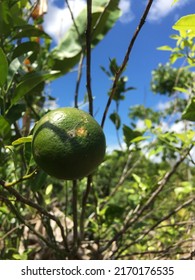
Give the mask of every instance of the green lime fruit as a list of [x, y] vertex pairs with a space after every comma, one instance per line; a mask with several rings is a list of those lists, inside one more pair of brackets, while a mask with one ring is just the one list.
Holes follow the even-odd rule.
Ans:
[[67, 108], [60, 108], [49, 112], [40, 119], [36, 125], [33, 133], [32, 146], [32, 151], [34, 159], [38, 166], [51, 176], [61, 179], [72, 180], [84, 177], [92, 173], [104, 159], [106, 145], [105, 136], [102, 129], [93, 117], [84, 111], [78, 109], [66, 107]]

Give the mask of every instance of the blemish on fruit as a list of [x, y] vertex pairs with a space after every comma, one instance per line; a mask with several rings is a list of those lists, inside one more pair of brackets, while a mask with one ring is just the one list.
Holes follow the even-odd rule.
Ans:
[[83, 127], [79, 127], [81, 128], [76, 129], [76, 135], [79, 136], [86, 136], [87, 134], [87, 130]]

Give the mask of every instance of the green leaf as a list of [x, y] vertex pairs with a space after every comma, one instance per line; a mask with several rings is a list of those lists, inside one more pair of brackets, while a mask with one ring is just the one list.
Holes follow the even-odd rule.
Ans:
[[134, 179], [141, 189], [143, 191], [147, 189], [149, 187], [147, 185], [142, 182], [142, 178], [136, 174], [134, 172], [132, 175]]
[[11, 106], [15, 104], [20, 100], [29, 92], [39, 84], [42, 82], [55, 79], [58, 77], [59, 77], [59, 71], [53, 71], [49, 72], [35, 72], [26, 74], [16, 88], [14, 95], [11, 101]]
[[12, 142], [12, 145], [18, 145], [30, 142], [32, 142], [32, 135], [30, 135], [30, 136], [18, 138], [18, 139]]
[[108, 204], [108, 207], [105, 212], [105, 215], [107, 222], [112, 222], [113, 224], [113, 220], [117, 218], [121, 218], [121, 217], [125, 210], [124, 208], [114, 204], [110, 204], [109, 206]]
[[131, 143], [137, 143], [147, 139], [150, 139], [152, 137], [148, 136], [139, 136], [137, 137], [132, 140], [131, 139]]
[[185, 109], [182, 115], [182, 119], [188, 120], [191, 121], [195, 121], [195, 97], [191, 99], [191, 100]]
[[125, 143], [126, 143], [128, 147], [129, 147], [133, 139], [138, 138], [136, 137], [142, 136], [142, 133], [139, 131], [133, 130], [129, 127], [125, 125], [123, 125], [123, 131]]
[[13, 106], [6, 112], [6, 118], [10, 124], [12, 124], [21, 118], [23, 112], [25, 112], [26, 108], [25, 104], [17, 104]]
[[177, 133], [175, 134], [176, 136], [177, 137], [182, 141], [184, 145], [186, 144], [188, 145], [192, 143], [195, 135], [195, 132], [190, 130], [187, 130], [189, 131], [185, 131], [184, 133]]
[[171, 64], [174, 64], [177, 60], [178, 59], [184, 57], [184, 54], [180, 53], [173, 53], [171, 54], [169, 59]]
[[119, 117], [118, 113], [115, 112], [111, 114], [110, 117], [111, 120], [114, 124], [117, 130], [120, 128], [121, 124], [120, 115]]
[[[50, 64], [52, 65], [52, 69], [56, 70], [60, 70], [62, 74], [68, 72], [74, 65], [78, 63], [81, 53], [85, 50], [86, 44], [86, 34], [87, 16], [87, 11], [85, 7], [78, 16], [75, 21], [62, 39], [58, 46], [53, 49], [50, 54]], [[98, 42], [102, 40], [106, 34], [112, 27], [120, 15], [120, 11], [118, 7], [119, 0], [108, 1], [106, 0], [98, 1], [94, 0], [92, 6], [92, 22], [91, 47], [94, 48]]]
[[14, 58], [19, 57], [29, 52], [31, 52], [38, 53], [40, 49], [40, 45], [38, 43], [34, 42], [25, 42], [21, 44], [16, 47], [13, 52], [12, 59], [16, 59]]
[[154, 156], [162, 152], [163, 150], [163, 146], [161, 145], [157, 147], [156, 147], [149, 152], [148, 157], [149, 158], [152, 156]]
[[180, 18], [175, 24], [172, 28], [175, 30], [178, 30], [180, 33], [180, 35], [186, 37], [186, 35], [191, 36], [195, 36], [195, 14], [191, 14]]
[[43, 171], [41, 170], [36, 174], [37, 175], [33, 177], [29, 180], [31, 184], [30, 183], [32, 191], [35, 192], [39, 191], [45, 184], [46, 178], [47, 178], [47, 174]]
[[39, 37], [50, 38], [51, 40], [51, 37], [46, 33], [42, 30], [37, 27], [36, 27], [32, 25], [25, 25], [17, 27], [16, 27], [14, 31], [15, 31], [15, 34], [12, 38], [12, 40], [19, 39], [27, 37], [28, 38], [35, 37]]
[[49, 196], [52, 192], [53, 188], [53, 185], [51, 184], [49, 184], [46, 189], [45, 191], [45, 195]]
[[10, 33], [11, 28], [13, 23], [13, 21], [8, 5], [8, 1], [0, 1], [0, 35], [8, 35], [6, 34]]
[[135, 181], [139, 184], [141, 183], [141, 177], [134, 173], [132, 175]]
[[151, 129], [152, 125], [152, 121], [149, 119], [145, 119], [144, 122], [147, 128], [150, 129]]
[[187, 89], [179, 87], [174, 87], [174, 90], [179, 92], [183, 92], [184, 93], [189, 94], [189, 89]]
[[169, 46], [165, 45], [167, 46], [162, 46], [157, 48], [157, 50], [170, 51], [174, 50]]
[[1, 137], [4, 141], [5, 140], [11, 136], [11, 128], [9, 123], [1, 114], [0, 117], [0, 139]]
[[0, 49], [0, 87], [2, 87], [5, 83], [7, 79], [8, 69], [8, 64], [6, 56], [3, 51], [1, 47]]

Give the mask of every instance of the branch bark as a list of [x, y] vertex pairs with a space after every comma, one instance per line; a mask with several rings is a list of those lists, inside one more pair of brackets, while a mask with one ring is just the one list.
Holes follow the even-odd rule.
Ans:
[[100, 249], [100, 251], [101, 253], [108, 249], [112, 244], [114, 242], [121, 238], [124, 233], [136, 222], [149, 207], [154, 201], [160, 192], [163, 190], [164, 186], [165, 186], [176, 171], [180, 165], [185, 159], [189, 153], [193, 146], [192, 146], [186, 151], [185, 151], [183, 155], [181, 155], [180, 159], [178, 159], [171, 169], [171, 170], [167, 172], [161, 180], [154, 186], [153, 190], [154, 190], [146, 201], [142, 206], [139, 206], [133, 214], [133, 217], [128, 219], [127, 220], [121, 230], [117, 232], [113, 238], [109, 240], [105, 246]]
[[[169, 219], [170, 217], [174, 215], [179, 211], [184, 208], [190, 205], [194, 200], [195, 202], [195, 197], [193, 197], [188, 200], [184, 202], [180, 205], [171, 211], [165, 216], [160, 219], [147, 230], [139, 237], [134, 241], [129, 244], [124, 248], [118, 252], [117, 257], [120, 257], [120, 255], [123, 251], [132, 246], [140, 241], [153, 230], [164, 221]], [[174, 224], [170, 226], [174, 226], [176, 224]], [[116, 252], [113, 252], [113, 256], [114, 254]]]
[[139, 23], [130, 42], [126, 52], [125, 56], [121, 65], [118, 71], [116, 72], [115, 77], [111, 91], [111, 93], [108, 99], [103, 115], [101, 123], [101, 127], [103, 128], [107, 115], [108, 111], [115, 93], [117, 88], [117, 84], [119, 79], [127, 64], [129, 60], [130, 55], [135, 42], [145, 22], [145, 21], [150, 9], [153, 2], [153, 0], [148, 0], [148, 3], [143, 14]]
[[93, 98], [91, 86], [91, 37], [92, 19], [92, 0], [87, 0], [87, 20], [86, 39], [86, 80], [87, 78], [86, 86], [88, 95], [89, 107], [89, 112], [93, 117]]
[[[7, 188], [5, 187], [6, 190], [16, 198], [20, 202], [30, 206], [31, 207], [37, 210], [39, 213], [40, 214], [47, 216], [49, 219], [54, 220], [60, 229], [61, 235], [63, 240], [64, 246], [67, 252], [69, 252], [69, 250], [66, 238], [64, 233], [64, 229], [59, 219], [47, 211], [39, 205], [33, 202], [33, 201], [26, 198], [21, 195], [21, 194], [11, 187]], [[2, 196], [5, 197], [5, 194]]]

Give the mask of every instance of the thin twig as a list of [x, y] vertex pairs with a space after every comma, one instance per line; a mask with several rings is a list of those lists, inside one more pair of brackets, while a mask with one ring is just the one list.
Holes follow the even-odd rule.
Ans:
[[86, 38], [86, 81], [86, 86], [88, 95], [89, 107], [89, 112], [93, 117], [93, 98], [91, 86], [91, 37], [92, 19], [92, 0], [87, 0], [87, 19]]
[[5, 201], [6, 205], [10, 208], [11, 212], [15, 214], [17, 218], [21, 223], [29, 228], [31, 232], [32, 232], [49, 247], [56, 251], [57, 252], [61, 254], [59, 255], [65, 254], [54, 244], [56, 243], [49, 242], [47, 238], [44, 237], [44, 236], [34, 229], [35, 228], [26, 222], [26, 221], [17, 210], [15, 206], [7, 199], [5, 199]]
[[133, 217], [128, 219], [123, 226], [121, 230], [117, 232], [113, 238], [109, 241], [107, 243], [104, 247], [102, 247], [100, 251], [102, 252], [108, 249], [114, 241], [117, 241], [130, 227], [131, 225], [135, 223], [144, 212], [144, 211], [148, 209], [149, 207], [154, 201], [158, 195], [163, 189], [164, 187], [168, 182], [172, 176], [175, 173], [179, 166], [185, 159], [189, 153], [193, 146], [191, 146], [178, 160], [173, 166], [170, 171], [167, 172], [164, 176], [156, 185], [153, 189], [154, 191], [151, 193], [149, 197], [143, 205], [141, 208], [141, 206], [137, 208], [137, 211], [135, 211], [134, 210]]
[[103, 129], [107, 115], [108, 111], [115, 93], [117, 88], [117, 84], [119, 79], [127, 64], [129, 60], [130, 55], [135, 42], [138, 35], [145, 22], [145, 21], [150, 9], [153, 2], [153, 0], [148, 0], [148, 3], [145, 10], [137, 27], [131, 40], [126, 53], [123, 61], [121, 66], [120, 67], [116, 72], [113, 84], [111, 91], [111, 93], [108, 99], [102, 119], [101, 126]]
[[[114, 197], [115, 194], [119, 191], [120, 187], [122, 187], [125, 180], [132, 172], [134, 169], [140, 162], [144, 157], [144, 155], [140, 156], [138, 160], [129, 168], [129, 166], [131, 158], [131, 153], [129, 153], [127, 160], [124, 167], [121, 175], [119, 179], [117, 184], [116, 184], [114, 188], [108, 196], [103, 200], [99, 206], [100, 211], [109, 201], [110, 200]], [[95, 215], [94, 211], [90, 216], [90, 219], [94, 217]]]
[[12, 194], [17, 200], [37, 210], [38, 210], [39, 214], [42, 214], [48, 217], [49, 219], [54, 220], [60, 229], [63, 240], [64, 245], [67, 252], [69, 251], [64, 232], [64, 229], [59, 219], [55, 216], [48, 212], [38, 204], [33, 202], [33, 201], [28, 199], [24, 197], [18, 192], [13, 188], [11, 187], [7, 188], [5, 188], [8, 192]]
[[108, 2], [105, 6], [103, 11], [100, 15], [96, 22], [95, 26], [93, 27], [92, 38], [93, 36], [93, 35], [95, 32], [98, 26], [101, 25], [101, 21], [105, 20], [104, 19], [104, 17], [107, 12], [108, 6], [111, 4], [109, 3], [113, 0], [108, 1]]
[[[172, 216], [176, 214], [177, 212], [191, 204], [194, 200], [195, 202], [195, 197], [193, 197], [191, 198], [180, 205], [174, 209], [172, 210], [165, 216], [160, 219], [154, 224], [146, 231], [135, 240], [129, 244], [119, 252], [116, 253], [118, 253], [116, 258], [120, 257], [121, 253], [127, 249], [128, 248], [139, 242], [147, 235], [153, 230], [159, 226], [163, 221], [167, 220]], [[175, 226], [175, 224], [171, 225], [169, 226]], [[116, 252], [113, 252], [113, 256], [114, 254]]]
[[77, 25], [75, 20], [74, 15], [71, 8], [68, 0], [65, 0], [66, 3], [70, 13], [73, 23], [79, 39], [82, 50], [82, 51], [78, 67], [78, 73], [77, 78], [75, 91], [74, 98], [74, 107], [77, 108], [78, 108], [78, 97], [79, 89], [82, 73], [82, 68], [84, 57], [85, 51], [81, 37], [81, 35], [79, 31], [79, 29]]
[[73, 23], [79, 39], [80, 39], [81, 46], [83, 46], [81, 39], [81, 34], [80, 33], [74, 17], [74, 15], [71, 8], [69, 4], [69, 1], [67, 0], [65, 0], [66, 3], [72, 19]]
[[78, 66], [78, 72], [76, 84], [74, 99], [74, 107], [77, 108], [78, 108], [78, 97], [80, 84], [82, 75], [82, 71], [84, 56], [84, 55], [82, 52]]
[[21, 182], [29, 179], [35, 175], [37, 171], [36, 168], [34, 171], [22, 177], [15, 181], [9, 183], [2, 180], [0, 180], [0, 185], [2, 185], [4, 187], [8, 188], [12, 187], [17, 184]]
[[16, 226], [10, 230], [1, 237], [0, 238], [0, 242], [5, 239], [16, 230], [19, 229], [20, 229], [25, 226], [24, 224], [20, 224]]

